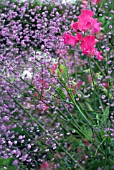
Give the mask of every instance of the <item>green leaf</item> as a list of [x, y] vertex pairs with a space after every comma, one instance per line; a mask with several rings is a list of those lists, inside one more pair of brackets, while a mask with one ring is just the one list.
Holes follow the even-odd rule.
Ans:
[[102, 115], [101, 122], [100, 124], [102, 125], [105, 124], [109, 116], [109, 112], [110, 106], [107, 106], [107, 107]]
[[66, 83], [68, 79], [68, 68], [65, 66], [64, 68], [63, 77], [65, 81]]
[[68, 80], [68, 66], [67, 68], [65, 61], [63, 66], [59, 61], [58, 68], [58, 73], [60, 78], [64, 78], [64, 82], [65, 84]]
[[90, 104], [87, 102], [84, 103], [87, 105], [89, 111], [94, 111]]
[[10, 80], [12, 84], [15, 80], [15, 78], [12, 78]]
[[61, 99], [61, 100], [65, 100], [66, 98], [66, 96], [63, 91], [61, 87], [59, 87], [61, 86], [57, 87], [56, 91], [58, 92], [59, 96]]
[[88, 130], [90, 131], [87, 131], [86, 139], [90, 141], [92, 141], [92, 130]]
[[106, 20], [104, 16], [103, 17], [99, 17], [98, 20], [100, 23], [101, 21], [104, 26]]
[[0, 170], [5, 170], [4, 167], [7, 167], [7, 170], [16, 170], [16, 167], [12, 165], [12, 163], [14, 159], [15, 158], [10, 158], [4, 159], [6, 158], [0, 158]]
[[0, 158], [0, 166], [3, 166], [10, 165], [13, 159], [11, 158], [3, 159], [5, 158]]

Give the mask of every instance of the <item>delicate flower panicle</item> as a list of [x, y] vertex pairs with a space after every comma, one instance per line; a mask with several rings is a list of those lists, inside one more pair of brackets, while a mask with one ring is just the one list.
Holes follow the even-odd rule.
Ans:
[[[70, 4], [64, 5], [59, 4], [54, 2], [54, 8], [51, 9], [50, 2], [46, 2], [46, 6], [41, 5], [39, 6], [35, 6], [28, 2], [20, 3], [15, 4], [8, 1], [4, 4], [4, 1], [0, 1], [0, 7], [4, 6], [3, 9], [0, 9], [0, 69], [2, 73], [0, 76], [0, 113], [2, 113], [0, 116], [0, 132], [1, 136], [0, 143], [0, 157], [6, 158], [11, 157], [15, 157], [13, 164], [18, 166], [20, 162], [24, 162], [27, 166], [29, 165], [31, 169], [34, 169], [35, 161], [40, 157], [38, 161], [39, 166], [42, 161], [42, 159], [45, 160], [41, 154], [42, 150], [36, 142], [37, 140], [43, 141], [47, 136], [46, 142], [53, 144], [53, 142], [45, 133], [40, 130], [37, 125], [30, 120], [28, 113], [31, 113], [35, 118], [37, 120], [43, 123], [46, 129], [50, 131], [53, 134], [55, 130], [60, 131], [55, 128], [57, 127], [51, 128], [49, 126], [54, 119], [54, 115], [51, 119], [46, 117], [49, 113], [49, 107], [51, 102], [54, 107], [52, 107], [54, 114], [56, 114], [56, 107], [59, 103], [60, 99], [55, 100], [53, 101], [55, 93], [55, 87], [60, 85], [58, 84], [56, 70], [58, 66], [57, 61], [57, 56], [67, 57], [67, 64], [69, 68], [73, 64], [72, 60], [68, 58], [67, 50], [63, 43], [61, 46], [60, 40], [60, 36], [62, 32], [68, 30], [68, 26], [76, 16], [78, 12], [78, 7]], [[15, 103], [15, 98], [20, 105]], [[25, 136], [22, 134], [26, 132]], [[47, 147], [46, 154], [48, 151]], [[70, 12], [74, 10], [71, 14]], [[48, 9], [50, 6], [50, 10]], [[45, 117], [45, 113], [47, 113]], [[25, 109], [27, 112], [26, 114]]]

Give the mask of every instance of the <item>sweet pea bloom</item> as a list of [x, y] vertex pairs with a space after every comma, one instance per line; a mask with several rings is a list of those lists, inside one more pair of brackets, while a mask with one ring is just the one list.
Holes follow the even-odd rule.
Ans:
[[80, 16], [78, 18], [78, 28], [80, 31], [84, 31], [84, 32], [92, 28], [93, 22], [93, 18], [91, 17], [95, 14], [90, 10], [82, 10], [82, 12]]
[[73, 45], [71, 46], [76, 46], [76, 45], [82, 38], [81, 34], [77, 33], [77, 36], [70, 35], [72, 34], [70, 33], [66, 33], [63, 35], [64, 43], [64, 44]]
[[94, 14], [91, 10], [82, 10], [82, 12], [80, 16], [78, 18], [78, 22], [74, 22], [71, 26], [71, 27], [76, 33], [78, 30], [86, 32], [87, 31], [91, 30], [91, 34], [99, 33], [101, 24], [102, 23], [98, 22], [99, 21], [95, 18], [92, 18]]
[[[95, 46], [98, 41], [97, 39], [96, 41], [96, 38], [94, 34], [96, 34], [100, 32], [100, 29], [101, 23], [99, 23], [97, 18], [93, 18], [94, 13], [92, 12], [94, 11], [88, 10], [84, 10], [84, 9], [80, 12], [82, 12], [78, 17], [78, 21], [73, 23], [71, 26], [72, 30], [76, 32], [76, 36], [74, 36], [70, 33], [65, 33], [63, 37], [64, 41], [64, 44], [73, 45], [71, 46], [76, 46], [77, 43], [80, 42], [81, 50], [82, 48], [82, 53], [88, 56], [88, 57], [95, 56], [96, 56], [98, 60], [102, 60], [103, 59], [103, 55], [102, 57], [101, 54], [102, 52], [97, 51], [97, 48], [96, 50]], [[88, 31], [89, 31], [90, 35], [88, 35], [84, 37], [82, 37], [84, 31], [85, 32]], [[78, 32], [81, 31], [81, 33]]]
[[65, 44], [66, 44], [74, 46], [77, 44], [77, 40], [76, 37], [71, 35], [71, 33], [66, 33], [63, 35], [64, 43]]
[[78, 28], [78, 22], [74, 22], [71, 26], [71, 27], [73, 30], [73, 31], [77, 32]]
[[99, 61], [103, 59], [103, 56], [99, 55], [103, 52], [100, 52], [95, 49], [94, 54], [97, 58]]
[[94, 47], [97, 41], [96, 42], [95, 36], [91, 35], [87, 35], [89, 36], [84, 37], [82, 41], [81, 42], [81, 48], [83, 53], [89, 56], [93, 55], [95, 50], [95, 48]]
[[92, 56], [96, 56], [98, 60], [102, 60], [103, 59], [103, 55], [102, 57], [101, 54], [102, 52], [97, 51], [95, 47], [96, 44], [98, 40], [95, 39], [95, 36], [91, 35], [87, 35], [89, 36], [84, 37], [82, 41], [81, 42], [81, 46], [80, 44], [83, 54], [85, 54], [89, 57]]
[[100, 31], [101, 22], [98, 22], [98, 19], [97, 18], [93, 19], [92, 23], [93, 22], [92, 32], [91, 33], [93, 34], [101, 32]]

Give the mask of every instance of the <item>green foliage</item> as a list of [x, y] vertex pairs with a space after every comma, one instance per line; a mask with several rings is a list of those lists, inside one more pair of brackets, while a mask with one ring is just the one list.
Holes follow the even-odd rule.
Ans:
[[66, 99], [66, 95], [64, 93], [62, 89], [63, 88], [59, 86], [59, 87], [56, 88], [56, 90], [59, 95], [61, 100], [65, 100]]
[[107, 123], [107, 121], [109, 117], [109, 112], [110, 106], [107, 106], [107, 107], [102, 115], [100, 122], [101, 120], [101, 126]]
[[0, 158], [0, 170], [5, 170], [4, 166], [5, 167], [7, 167], [7, 170], [16, 170], [16, 167], [14, 166], [12, 166], [12, 161], [13, 163], [14, 158], [10, 158], [4, 159], [5, 158]]

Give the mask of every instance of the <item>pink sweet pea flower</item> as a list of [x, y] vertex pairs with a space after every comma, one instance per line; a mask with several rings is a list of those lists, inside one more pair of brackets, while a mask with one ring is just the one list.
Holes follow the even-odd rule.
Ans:
[[86, 31], [91, 30], [91, 32], [92, 34], [99, 33], [101, 24], [102, 23], [98, 22], [99, 21], [95, 18], [96, 19], [92, 18], [94, 14], [91, 10], [82, 10], [81, 16], [80, 14], [78, 17], [78, 22], [74, 22], [71, 26], [72, 29], [77, 32], [78, 30], [86, 32]]
[[81, 42], [83, 38], [81, 34], [79, 33], [77, 33], [76, 36], [76, 38], [79, 43], [80, 40]]
[[95, 36], [91, 35], [87, 35], [89, 36], [84, 37], [82, 41], [81, 42], [81, 48], [83, 53], [89, 56], [95, 55], [94, 54], [95, 48], [94, 47], [97, 41], [96, 42]]
[[96, 5], [96, 4], [100, 3], [100, 0], [91, 0], [92, 5]]
[[78, 20], [78, 28], [80, 31], [84, 31], [85, 32], [92, 28], [92, 19], [94, 18], [89, 17], [87, 18], [86, 16], [81, 18]]
[[103, 59], [103, 56], [100, 55], [96, 58], [100, 61]]
[[78, 32], [77, 31], [78, 27], [78, 22], [74, 22], [71, 26], [71, 27], [73, 30], [74, 31]]
[[91, 33], [93, 34], [101, 32], [100, 31], [100, 27], [102, 23], [97, 21], [99, 20], [96, 18], [95, 19], [94, 18], [92, 22], [93, 22], [92, 32]]
[[88, 57], [92, 56], [96, 56], [99, 61], [103, 59], [103, 55], [102, 57], [101, 54], [102, 52], [97, 51], [95, 48], [95, 46], [98, 41], [99, 40], [96, 40], [94, 35], [89, 35], [85, 37], [84, 37], [82, 41], [81, 42], [81, 48], [84, 55], [85, 53]]
[[77, 43], [82, 40], [82, 35], [79, 33], [78, 32], [76, 36], [71, 35], [71, 33], [66, 33], [63, 35], [64, 43], [64, 44], [73, 45], [71, 46], [76, 46]]
[[99, 55], [103, 52], [100, 52], [95, 49], [94, 54], [100, 62], [103, 58], [103, 56]]
[[95, 14], [90, 10], [82, 10], [82, 12], [80, 16], [78, 18], [78, 28], [80, 31], [84, 31], [84, 32], [92, 28], [93, 22], [93, 18], [91, 17]]
[[[74, 36], [70, 33], [65, 33], [63, 37], [64, 41], [64, 44], [68, 44], [74, 46], [79, 42], [80, 42], [80, 44], [83, 54], [87, 55], [88, 57], [92, 56], [96, 56], [99, 61], [103, 59], [103, 56], [100, 55], [102, 52], [97, 51], [95, 47], [95, 46], [98, 41], [93, 34], [96, 34], [100, 32], [100, 27], [101, 23], [100, 22], [99, 23], [97, 18], [93, 18], [94, 13], [92, 12], [94, 11], [88, 10], [83, 9], [81, 12], [82, 12], [78, 17], [78, 22], [74, 22], [71, 26], [72, 30], [76, 32], [76, 36]], [[83, 38], [81, 34], [79, 32], [80, 30], [83, 34], [83, 32], [90, 31], [91, 35], [86, 36]]]
[[70, 34], [72, 33], [66, 33], [63, 35], [64, 43], [64, 44], [73, 45], [71, 46], [76, 46], [76, 45], [78, 42], [77, 38], [74, 36]]
[[88, 17], [92, 17], [94, 14], [94, 12], [90, 10], [88, 10], [82, 9], [81, 11], [81, 15], [77, 18], [83, 17], [84, 15]]

